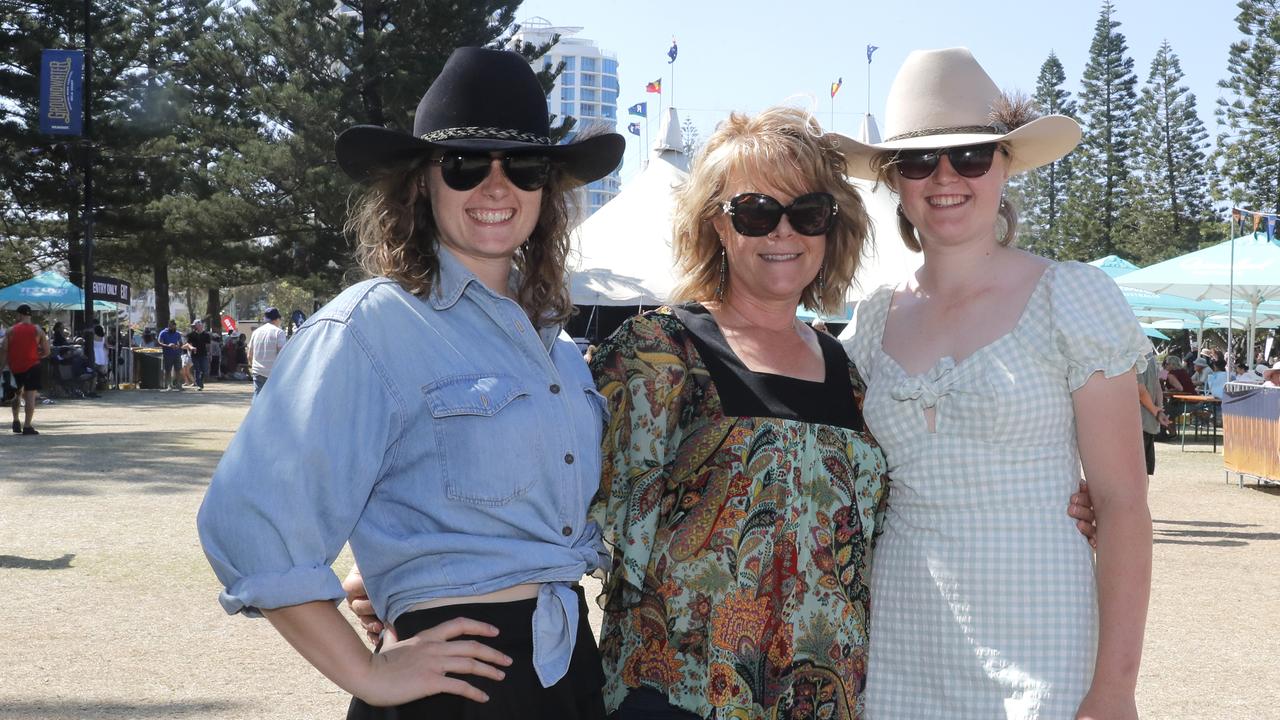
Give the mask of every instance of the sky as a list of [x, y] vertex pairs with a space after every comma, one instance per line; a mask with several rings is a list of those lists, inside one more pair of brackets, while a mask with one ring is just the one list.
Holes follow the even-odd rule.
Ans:
[[[639, 167], [644, 138], [626, 133], [628, 105], [649, 101], [649, 140], [657, 138], [658, 95], [644, 93], [646, 83], [662, 77], [662, 106], [675, 105], [682, 119], [690, 117], [704, 139], [731, 110], [755, 112], [779, 103], [812, 108], [825, 128], [856, 137], [868, 106], [883, 130], [884, 99], [898, 67], [913, 49], [967, 46], [1001, 88], [1033, 94], [1039, 70], [1052, 50], [1067, 72], [1066, 89], [1076, 98], [1102, 3], [1073, 0], [987, 0], [979, 3], [935, 0], [682, 0], [526, 0], [517, 14], [518, 20], [542, 16], [553, 25], [582, 27], [578, 35], [617, 55], [620, 87], [618, 128], [629, 141], [622, 174], [623, 184]], [[1225, 78], [1229, 45], [1239, 39], [1236, 0], [1114, 0], [1114, 19], [1120, 23], [1141, 89], [1159, 45], [1166, 39], [1181, 61], [1185, 84], [1196, 97], [1200, 116], [1212, 139], [1220, 129], [1213, 113], [1220, 93], [1216, 81]], [[669, 66], [666, 54], [674, 38], [680, 47], [676, 62]], [[844, 82], [832, 106], [828, 88], [839, 76]], [[867, 44], [879, 46], [868, 69], [866, 54]]]

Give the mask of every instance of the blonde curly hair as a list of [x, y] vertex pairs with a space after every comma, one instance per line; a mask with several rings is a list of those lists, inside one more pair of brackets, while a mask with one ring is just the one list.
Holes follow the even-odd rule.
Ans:
[[[409, 164], [388, 171], [373, 181], [370, 187], [357, 202], [346, 225], [346, 232], [355, 239], [357, 260], [368, 275], [389, 277], [415, 296], [426, 294], [438, 282], [439, 260], [437, 253], [438, 233], [426, 186], [430, 165], [424, 155]], [[538, 220], [530, 237], [515, 252], [515, 266], [521, 277], [516, 299], [537, 328], [560, 324], [571, 316], [573, 309], [568, 286], [567, 261], [571, 247], [568, 229], [577, 207], [577, 182], [553, 164], [550, 181], [543, 189]]]
[[735, 112], [715, 130], [694, 163], [688, 180], [678, 189], [674, 214], [673, 246], [678, 280], [670, 296], [673, 302], [714, 300], [720, 283], [720, 238], [712, 222], [722, 213], [721, 204], [729, 198], [729, 181], [736, 178], [756, 178], [794, 196], [817, 191], [829, 192], [835, 197], [839, 212], [826, 240], [823, 269], [802, 291], [801, 304], [814, 312], [833, 313], [841, 311], [862, 257], [871, 222], [859, 193], [846, 179], [846, 164], [834, 141], [826, 136], [811, 113], [792, 107], [773, 107], [753, 116]]

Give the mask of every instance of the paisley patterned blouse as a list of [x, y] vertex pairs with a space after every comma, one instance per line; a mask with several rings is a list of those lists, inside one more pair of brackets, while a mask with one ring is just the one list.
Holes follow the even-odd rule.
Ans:
[[591, 510], [614, 554], [604, 592], [605, 616], [601, 639], [607, 707], [615, 710], [632, 688], [653, 688], [675, 706], [706, 718], [860, 718], [867, 667], [870, 561], [887, 494], [886, 462], [860, 417], [863, 383], [836, 340], [820, 334], [827, 371], [824, 383], [749, 371], [732, 352], [711, 315], [698, 304], [656, 310], [628, 321], [595, 353], [592, 371], [612, 413], [603, 444], [603, 480]]

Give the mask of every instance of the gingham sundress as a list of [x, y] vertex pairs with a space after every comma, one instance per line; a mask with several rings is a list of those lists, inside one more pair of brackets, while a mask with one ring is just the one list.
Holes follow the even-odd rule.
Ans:
[[[882, 287], [859, 305], [846, 349], [867, 382], [864, 418], [886, 454], [891, 482], [888, 513], [872, 567], [872, 617], [866, 715], [872, 720], [1071, 719], [1090, 684], [1096, 647], [1097, 613], [1092, 551], [1065, 512], [1080, 474], [1071, 394], [1097, 370], [1112, 378], [1142, 363], [1150, 345], [1115, 283], [1096, 267], [1064, 262], [1045, 269], [1014, 329], [958, 363], [945, 357], [924, 375], [910, 376], [882, 348], [882, 334], [894, 288]], [[923, 408], [935, 407], [935, 433], [928, 430]]]

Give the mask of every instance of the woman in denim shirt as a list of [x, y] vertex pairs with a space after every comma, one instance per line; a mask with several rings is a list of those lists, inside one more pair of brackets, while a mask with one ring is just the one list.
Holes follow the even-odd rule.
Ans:
[[[224, 589], [220, 601], [228, 613], [263, 614], [321, 672], [354, 696], [349, 718], [492, 717], [602, 718], [600, 665], [577, 579], [605, 564], [599, 528], [584, 519], [599, 479], [603, 402], [576, 347], [559, 329], [571, 309], [565, 282], [569, 190], [610, 173], [625, 147], [616, 133], [552, 146], [543, 91], [526, 60], [512, 52], [466, 48], [456, 51], [418, 107], [413, 135], [364, 125], [341, 134], [336, 151], [343, 171], [372, 186], [351, 221], [363, 265], [376, 277], [347, 289], [308, 322], [280, 355], [269, 387], [259, 396], [221, 461], [199, 514], [199, 536]], [[329, 565], [349, 541], [377, 615], [393, 621], [398, 638], [372, 654], [334, 606], [346, 594]]]

